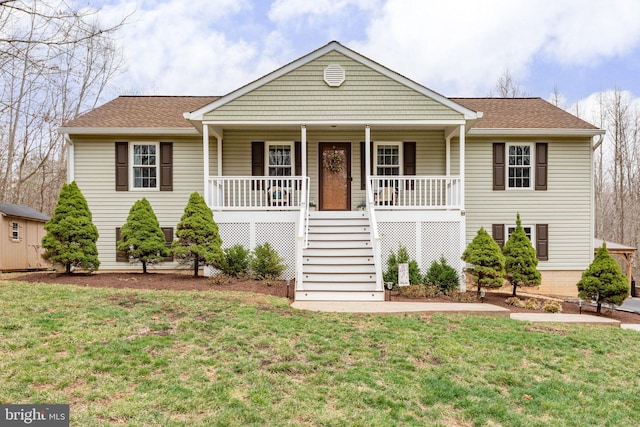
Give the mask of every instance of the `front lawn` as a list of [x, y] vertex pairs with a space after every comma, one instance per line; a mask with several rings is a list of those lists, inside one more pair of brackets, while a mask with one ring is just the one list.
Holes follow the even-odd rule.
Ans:
[[395, 425], [612, 426], [637, 426], [640, 409], [640, 333], [607, 327], [528, 324], [502, 318], [433, 315], [353, 315], [300, 312], [290, 308], [286, 299], [247, 293], [237, 293], [86, 288], [79, 286], [0, 281], [0, 403], [70, 403], [72, 426], [125, 425], [270, 425], [391, 426]]

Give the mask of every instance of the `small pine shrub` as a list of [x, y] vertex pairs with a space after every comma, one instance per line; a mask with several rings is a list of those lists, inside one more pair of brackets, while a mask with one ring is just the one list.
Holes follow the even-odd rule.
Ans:
[[284, 264], [284, 260], [272, 246], [267, 241], [266, 243], [256, 246], [251, 257], [250, 267], [254, 278], [261, 280], [276, 279], [283, 273], [287, 266]]
[[528, 298], [524, 303], [524, 307], [528, 309], [535, 310], [539, 310], [540, 308], [540, 302], [537, 300], [533, 298]]
[[399, 293], [401, 296], [414, 299], [423, 298], [426, 296], [426, 286], [422, 284], [411, 284], [413, 285], [399, 287]]
[[551, 300], [547, 300], [542, 307], [542, 310], [546, 312], [553, 313], [557, 313], [562, 312], [562, 307], [560, 303], [556, 301]]
[[245, 277], [248, 274], [250, 266], [250, 251], [239, 244], [237, 244], [223, 250], [223, 256], [218, 267], [220, 271], [225, 274], [237, 278]]
[[517, 297], [510, 297], [505, 300], [506, 303], [515, 307], [525, 307], [525, 302], [524, 302], [520, 299]]
[[440, 288], [437, 286], [426, 284], [425, 287], [425, 297], [428, 298], [433, 298], [439, 295], [441, 292]]
[[422, 278], [419, 267], [416, 261], [410, 258], [409, 254], [406, 248], [400, 244], [397, 255], [391, 249], [387, 262], [387, 270], [383, 272], [383, 280], [386, 282], [393, 282], [394, 284], [398, 284], [398, 264], [409, 263], [409, 280], [410, 284], [418, 284], [422, 282]]
[[447, 295], [459, 287], [459, 278], [458, 274], [454, 268], [448, 265], [444, 257], [440, 257], [440, 262], [436, 261], [433, 262], [424, 278], [424, 283], [435, 285], [439, 287], [441, 293]]

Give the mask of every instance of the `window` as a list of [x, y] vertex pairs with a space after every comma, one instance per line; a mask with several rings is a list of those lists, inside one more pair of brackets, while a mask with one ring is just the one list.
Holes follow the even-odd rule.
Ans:
[[269, 176], [292, 176], [294, 167], [292, 154], [293, 143], [289, 142], [280, 142], [276, 143], [266, 143], [267, 156], [266, 175]]
[[10, 230], [11, 240], [16, 241], [20, 241], [19, 224], [18, 222], [11, 222], [10, 225]]
[[548, 143], [539, 142], [537, 143], [513, 143], [495, 142], [493, 145], [493, 190], [520, 189], [534, 189], [537, 191], [547, 191], [547, 184], [548, 162], [547, 163]]
[[[535, 241], [533, 238], [533, 227], [529, 226], [521, 226], [524, 230], [527, 237], [532, 242], [532, 246], [536, 247], [535, 246]], [[507, 241], [511, 235], [515, 230], [516, 226], [515, 225], [513, 226], [507, 226]]]
[[532, 144], [522, 144], [518, 145], [514, 144], [507, 144], [508, 154], [508, 159], [507, 176], [508, 188], [522, 188], [527, 189], [532, 187], [533, 178], [532, 169], [533, 161]]
[[397, 176], [401, 175], [401, 157], [402, 159], [401, 146], [399, 143], [392, 143], [382, 142], [380, 143], [375, 143], [375, 174], [381, 176]]
[[158, 143], [145, 144], [137, 143], [132, 143], [131, 156], [132, 174], [132, 188], [137, 189], [158, 189]]

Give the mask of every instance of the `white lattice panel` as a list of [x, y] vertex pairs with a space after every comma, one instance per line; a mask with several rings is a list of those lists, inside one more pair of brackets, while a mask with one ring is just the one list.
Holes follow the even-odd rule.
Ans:
[[278, 222], [276, 223], [256, 223], [256, 246], [268, 242], [272, 247], [276, 249], [280, 256], [284, 258], [287, 267], [281, 277], [285, 279], [295, 279], [296, 255], [296, 224], [293, 222]]
[[222, 248], [228, 248], [234, 245], [239, 244], [246, 248], [250, 248], [250, 223], [223, 223], [218, 225], [219, 229], [219, 233], [222, 239]]
[[386, 270], [388, 257], [392, 249], [396, 254], [400, 245], [405, 246], [412, 259], [420, 260], [420, 257], [416, 255], [417, 249], [416, 222], [379, 222], [378, 228], [381, 239], [381, 258], [383, 271]]
[[456, 222], [423, 222], [421, 225], [421, 237], [422, 255], [419, 263], [422, 271], [426, 273], [433, 261], [438, 261], [443, 255], [449, 265], [457, 269], [460, 264], [460, 258], [463, 249], [460, 246], [460, 224]]

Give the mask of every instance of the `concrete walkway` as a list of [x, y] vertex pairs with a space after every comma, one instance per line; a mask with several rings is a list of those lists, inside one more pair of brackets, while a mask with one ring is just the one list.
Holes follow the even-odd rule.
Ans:
[[296, 301], [290, 305], [295, 309], [324, 312], [349, 313], [392, 313], [415, 312], [438, 313], [455, 313], [468, 314], [491, 315], [508, 317], [511, 312], [507, 309], [490, 304], [476, 303], [441, 303], [419, 302], [360, 302], [338, 301]]

